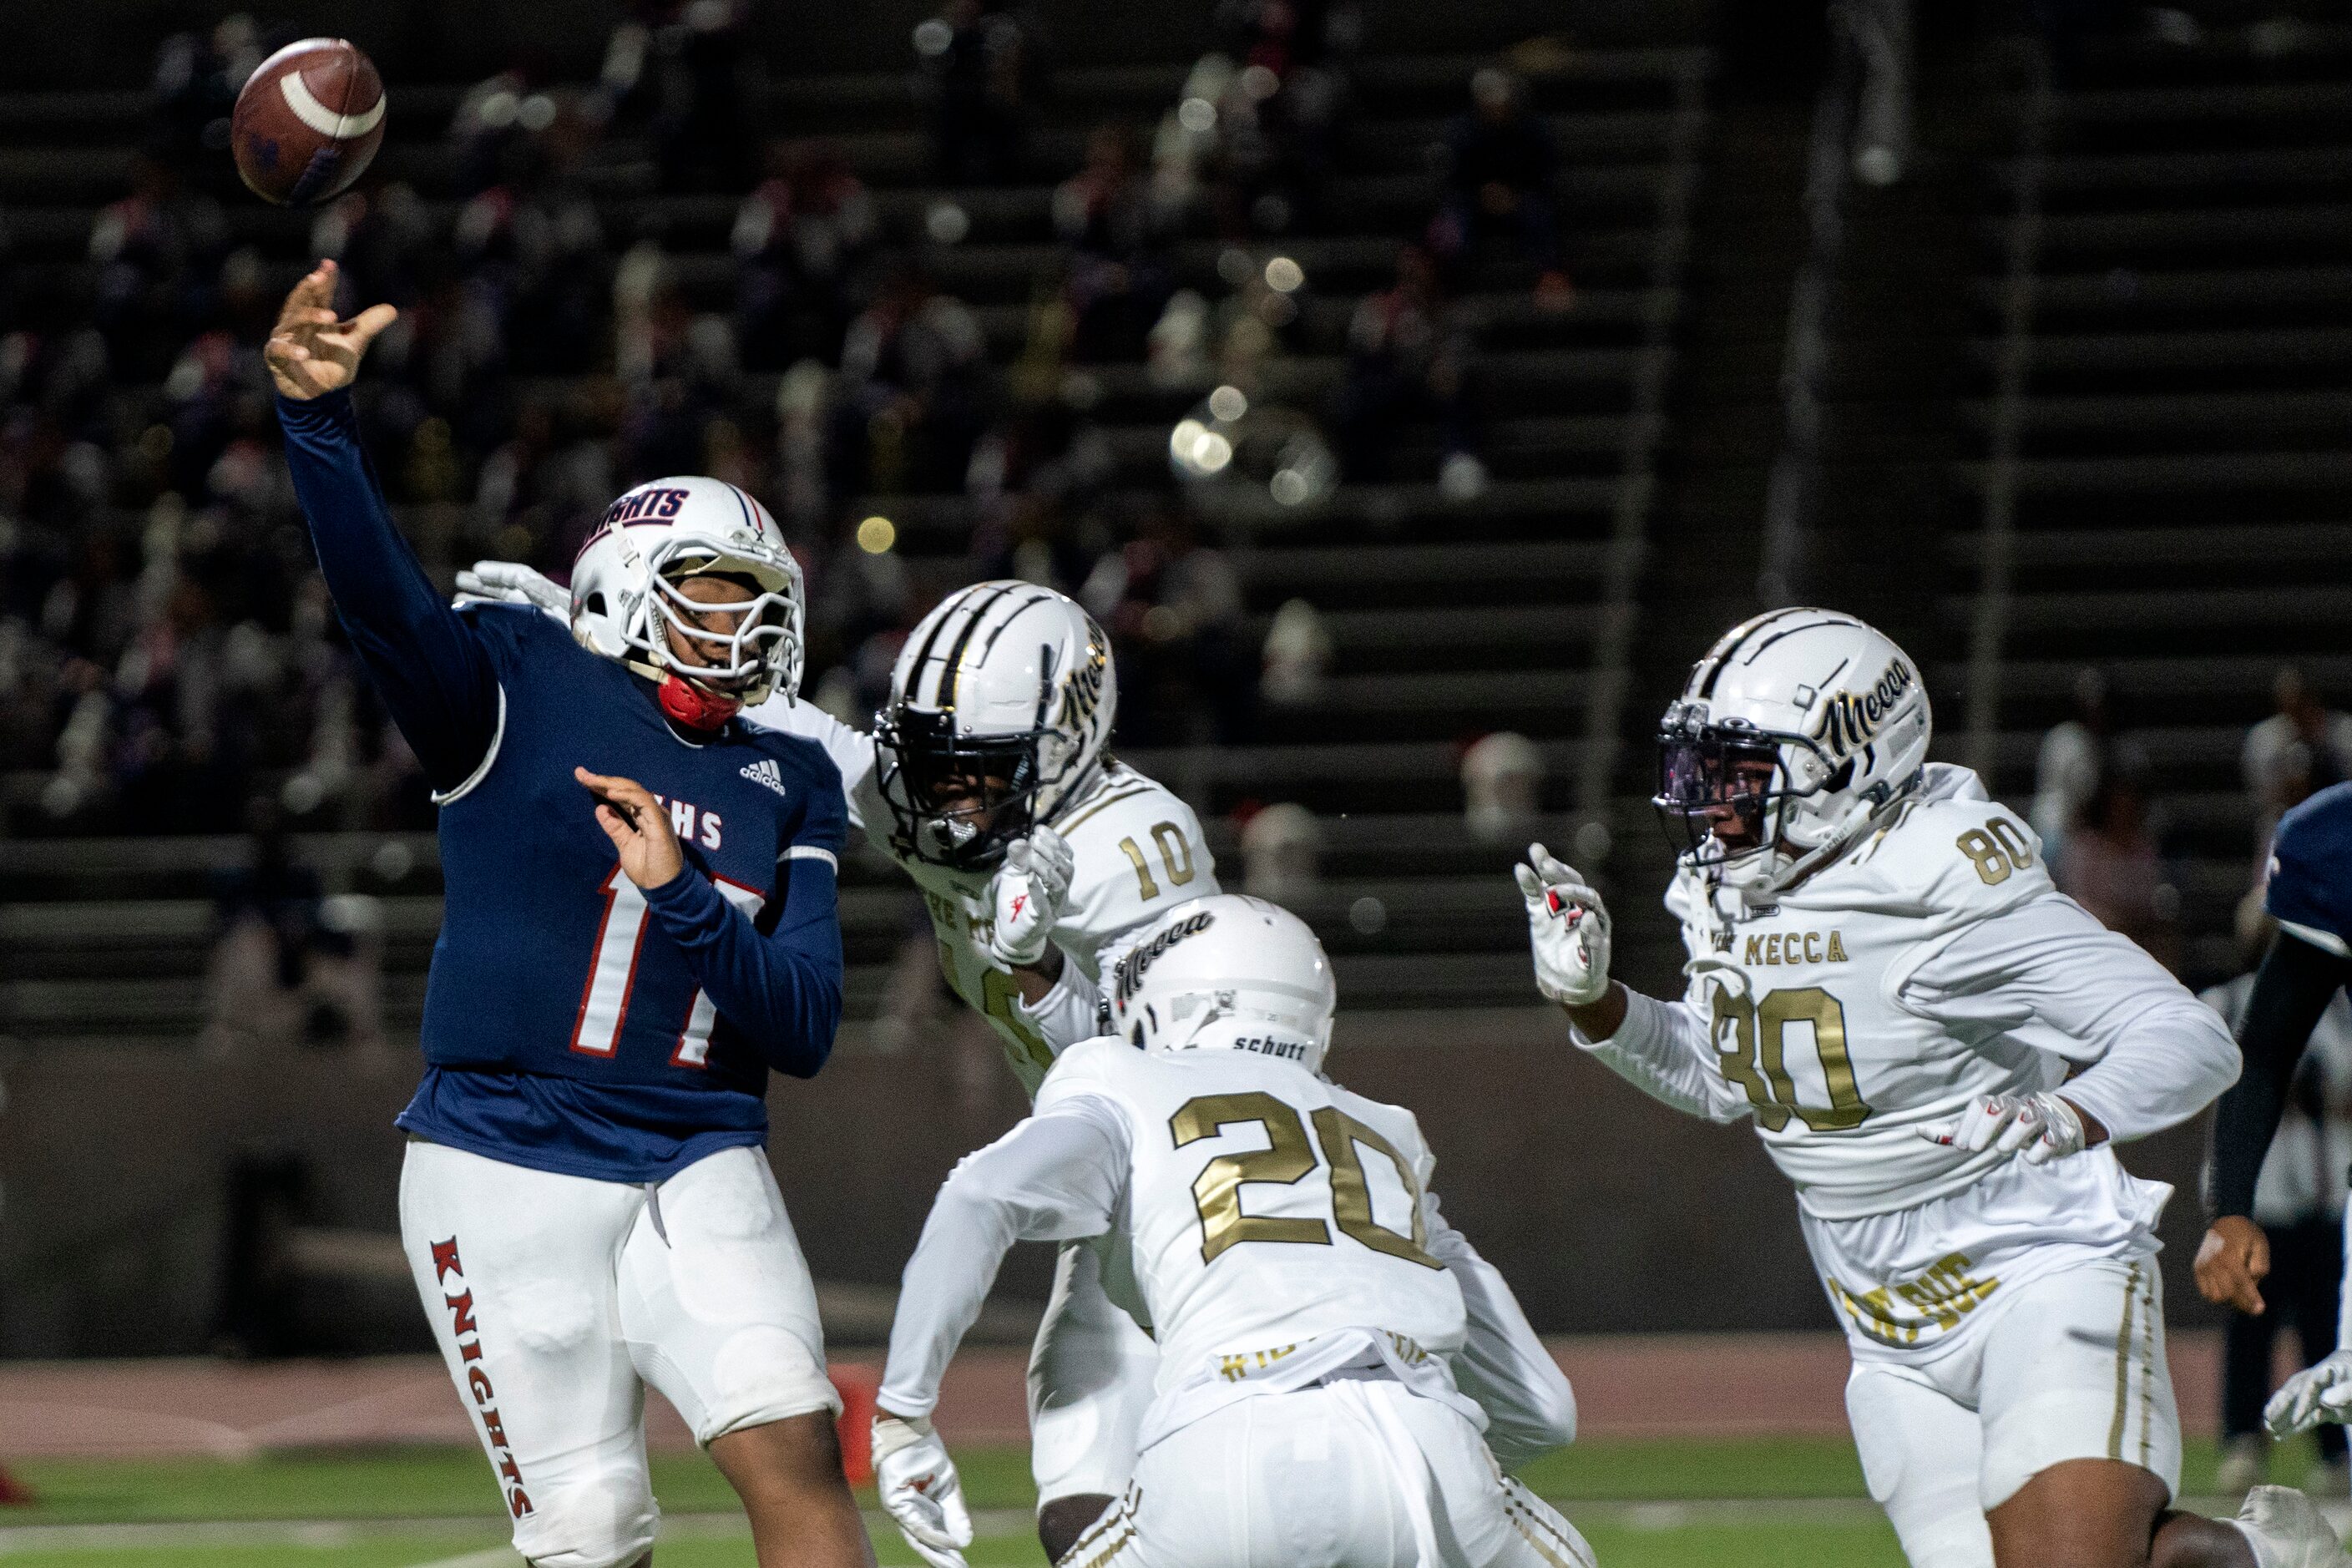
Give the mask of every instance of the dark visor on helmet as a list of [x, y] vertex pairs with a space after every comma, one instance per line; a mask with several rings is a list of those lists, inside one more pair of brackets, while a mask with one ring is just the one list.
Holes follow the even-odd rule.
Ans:
[[1032, 831], [1039, 783], [1038, 746], [1042, 731], [975, 738], [956, 734], [952, 713], [900, 706], [878, 715], [875, 735], [880, 760], [879, 790], [892, 814], [899, 847], [928, 862], [963, 868], [985, 867], [1000, 860], [1006, 846]]
[[1719, 842], [1723, 852], [1737, 853], [1771, 844], [1778, 837], [1778, 805], [1792, 793], [1778, 741], [1754, 731], [1715, 726], [1667, 727], [1660, 734], [1659, 786], [1653, 804], [1677, 855], [1694, 853]]

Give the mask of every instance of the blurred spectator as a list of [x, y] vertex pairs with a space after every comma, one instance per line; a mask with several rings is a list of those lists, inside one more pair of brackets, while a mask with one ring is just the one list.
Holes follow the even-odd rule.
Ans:
[[1545, 769], [1541, 752], [1530, 739], [1515, 731], [1496, 731], [1481, 738], [1465, 752], [1460, 769], [1467, 824], [1474, 837], [1486, 842], [1515, 841], [1526, 836], [1538, 816]]
[[1284, 602], [1275, 614], [1262, 648], [1260, 690], [1265, 702], [1278, 707], [1300, 707], [1319, 699], [1334, 652], [1331, 637], [1316, 607], [1300, 597]]
[[[1120, 676], [1120, 734], [1135, 745], [1194, 743], [1204, 739], [1228, 744], [1247, 738], [1254, 716], [1258, 683], [1243, 631], [1244, 597], [1241, 578], [1225, 552], [1201, 542], [1192, 521], [1179, 509], [1160, 506], [1143, 518], [1131, 542], [1103, 555], [1076, 595], [1114, 638]], [[1193, 731], [1205, 720], [1206, 734]]]
[[2276, 712], [2251, 728], [2242, 750], [2242, 765], [2246, 784], [2258, 807], [2257, 858], [2267, 858], [2270, 836], [2280, 816], [2308, 795], [2352, 776], [2352, 715], [2330, 709], [2299, 669], [2289, 666], [2279, 670], [2273, 684]]
[[1172, 268], [1164, 251], [1165, 229], [1149, 184], [1140, 172], [1130, 132], [1121, 125], [1098, 127], [1089, 139], [1085, 166], [1054, 192], [1053, 215], [1056, 233], [1070, 251], [1068, 293], [1075, 316], [1071, 355], [1084, 363], [1144, 358], [1149, 333], [1172, 292]]
[[2179, 893], [2168, 879], [2147, 824], [2146, 804], [2137, 781], [2118, 771], [2103, 776], [2069, 826], [2061, 853], [2052, 862], [2056, 884], [2108, 928], [2130, 938], [2177, 973], [2182, 958]]
[[829, 362], [838, 357], [862, 271], [870, 261], [880, 229], [873, 199], [836, 143], [782, 144], [770, 150], [770, 176], [740, 207], [730, 237], [736, 259], [738, 331], [747, 368], [773, 369], [810, 357]]
[[2122, 734], [2121, 701], [2104, 672], [2087, 667], [2076, 673], [2072, 689], [2072, 715], [2047, 731], [2038, 752], [2035, 795], [2030, 812], [2031, 824], [2042, 841], [2045, 864], [2057, 864], [2066, 830], [2107, 773], [2120, 773], [2137, 780], [2146, 777], [2145, 750]]
[[978, 320], [961, 301], [936, 290], [917, 266], [903, 261], [893, 268], [871, 305], [852, 322], [845, 337], [836, 402], [836, 488], [844, 493], [961, 489], [983, 418], [989, 373]]
[[277, 804], [260, 799], [247, 808], [248, 864], [216, 876], [215, 908], [219, 932], [210, 967], [207, 1043], [216, 1052], [293, 1045], [375, 1044], [380, 1041], [381, 910], [372, 898], [327, 898], [318, 872], [297, 858]]
[[941, 13], [918, 26], [913, 37], [920, 90], [930, 106], [934, 169], [944, 184], [1003, 184], [1019, 178], [1024, 169], [1026, 134], [1035, 104], [1043, 98], [1047, 79], [1042, 33], [1028, 13], [985, 0], [950, 0]]
[[[2264, 1480], [2271, 1443], [2260, 1417], [2273, 1389], [2273, 1342], [2288, 1322], [2296, 1330], [2302, 1367], [2315, 1364], [2336, 1348], [2342, 1219], [2347, 1201], [2347, 1160], [2352, 1160], [2352, 1004], [2338, 991], [2311, 1034], [2308, 1050], [2290, 1089], [2284, 1114], [2261, 1168], [2252, 1215], [2270, 1242], [2271, 1269], [2263, 1289], [2273, 1310], [2257, 1317], [2232, 1310], [2226, 1325], [2222, 1393], [2223, 1451], [2216, 1474], [2217, 1490], [2238, 1496]], [[2333, 1474], [2310, 1484], [2341, 1490], [2345, 1479], [2346, 1434], [2341, 1426], [2323, 1425], [2314, 1432], [2323, 1463]], [[2201, 994], [2235, 1029], [2242, 1021], [2253, 977], [2249, 973]]]
[[752, 150], [761, 145], [765, 78], [762, 53], [749, 45], [745, 12], [737, 0], [636, 0], [634, 17], [616, 27], [609, 42], [600, 84], [611, 112], [642, 114], [654, 138], [663, 189], [673, 191], [740, 191], [751, 182]]
[[1565, 308], [1572, 299], [1562, 254], [1555, 184], [1559, 158], [1549, 130], [1527, 104], [1525, 84], [1508, 72], [1490, 66], [1475, 73], [1471, 86], [1473, 108], [1449, 128], [1444, 146], [1444, 188], [1439, 210], [1428, 231], [1432, 248], [1447, 268], [1465, 271], [1481, 244], [1492, 238], [1508, 239], [1538, 271], [1537, 301], [1549, 308]]
[[1244, 867], [1243, 892], [1292, 908], [1315, 891], [1319, 882], [1320, 827], [1312, 811], [1297, 803], [1280, 803], [1265, 807], [1248, 817], [1239, 838]]
[[152, 85], [160, 132], [157, 143], [164, 157], [190, 172], [220, 165], [229, 143], [229, 118], [238, 91], [264, 57], [254, 18], [241, 11], [220, 19], [208, 33], [191, 30], [171, 34], [159, 49]]
[[1398, 440], [1408, 422], [1427, 417], [1438, 424], [1441, 469], [1455, 468], [1454, 486], [1474, 495], [1484, 489], [1484, 468], [1475, 455], [1475, 412], [1470, 386], [1472, 360], [1469, 335], [1446, 310], [1434, 261], [1425, 250], [1410, 245], [1399, 252], [1395, 286], [1364, 299], [1350, 320], [1347, 376], [1332, 413], [1343, 476], [1351, 482], [1380, 482], [1391, 479]]
[[1315, 221], [1334, 162], [1349, 89], [1334, 56], [1356, 35], [1352, 11], [1339, 12], [1320, 0], [1227, 0], [1219, 7], [1219, 26], [1234, 66], [1215, 97], [1215, 137], [1207, 163], [1210, 205], [1220, 232], [1230, 237], [1286, 233]]

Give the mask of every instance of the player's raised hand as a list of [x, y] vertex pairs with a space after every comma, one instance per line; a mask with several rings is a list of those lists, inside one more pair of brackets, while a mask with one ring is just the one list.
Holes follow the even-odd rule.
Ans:
[[1530, 845], [1528, 860], [1515, 867], [1515, 877], [1526, 902], [1538, 987], [1546, 997], [1569, 1006], [1590, 1006], [1608, 994], [1612, 921], [1601, 898], [1578, 871], [1554, 858], [1541, 844]]
[[2216, 1217], [2202, 1239], [2195, 1258], [2193, 1273], [2200, 1294], [2209, 1301], [2226, 1304], [2251, 1315], [2261, 1315], [2266, 1309], [2258, 1286], [2272, 1269], [2268, 1237], [2259, 1224], [2245, 1215], [2229, 1215]]
[[595, 817], [614, 843], [624, 874], [640, 889], [650, 890], [674, 880], [685, 868], [684, 856], [666, 810], [643, 785], [629, 778], [596, 774], [583, 767], [574, 767], [575, 778], [596, 798]]
[[973, 1530], [954, 1464], [928, 1421], [912, 1421], [878, 1414], [872, 1428], [872, 1450], [880, 1500], [911, 1548], [933, 1568], [966, 1568], [961, 1549], [972, 1543]]
[[1045, 958], [1052, 931], [1063, 911], [1075, 871], [1075, 857], [1066, 839], [1049, 826], [1039, 825], [1025, 837], [1011, 844], [989, 887], [993, 917], [988, 944], [992, 958], [1008, 968], [1035, 967]]
[[308, 400], [348, 386], [354, 380], [360, 361], [373, 340], [397, 319], [397, 309], [388, 304], [374, 304], [350, 320], [340, 319], [333, 307], [338, 266], [331, 260], [322, 260], [289, 291], [263, 353], [277, 389], [289, 399]]
[[2098, 1140], [2074, 1104], [2051, 1091], [2038, 1093], [1982, 1095], [1976, 1098], [1956, 1121], [1919, 1126], [1916, 1131], [1928, 1141], [1976, 1152], [1990, 1149], [2021, 1155], [2027, 1163], [2038, 1165], [2079, 1152]]
[[471, 568], [459, 571], [456, 576], [457, 602], [482, 601], [530, 605], [569, 625], [572, 601], [569, 591], [524, 563], [487, 560], [476, 562]]
[[2264, 1410], [2264, 1422], [2273, 1437], [2281, 1439], [2324, 1423], [2352, 1423], [2352, 1350], [2337, 1350], [2286, 1381], [2269, 1402]]

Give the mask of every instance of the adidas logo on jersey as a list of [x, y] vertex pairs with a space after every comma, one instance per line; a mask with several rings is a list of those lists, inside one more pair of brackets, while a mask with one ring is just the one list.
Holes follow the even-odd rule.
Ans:
[[740, 775], [782, 796], [788, 794], [777, 762], [772, 758], [763, 758], [741, 767]]

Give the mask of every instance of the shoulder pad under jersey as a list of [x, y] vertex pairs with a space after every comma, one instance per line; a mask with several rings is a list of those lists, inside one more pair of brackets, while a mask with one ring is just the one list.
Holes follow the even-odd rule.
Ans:
[[1075, 866], [1068, 899], [1055, 934], [1058, 942], [1094, 956], [1177, 903], [1219, 891], [1213, 861], [1196, 816], [1181, 799], [1155, 781], [1119, 766], [1111, 770], [1101, 785], [1053, 825], [1070, 842]]
[[[1874, 909], [1895, 915], [1955, 924], [1982, 919], [2056, 891], [2042, 853], [2040, 839], [2017, 814], [1985, 797], [1979, 787], [1921, 795], [1901, 805], [1821, 879], [1821, 896], [1860, 909]], [[1791, 901], [1804, 902], [1802, 889]]]

